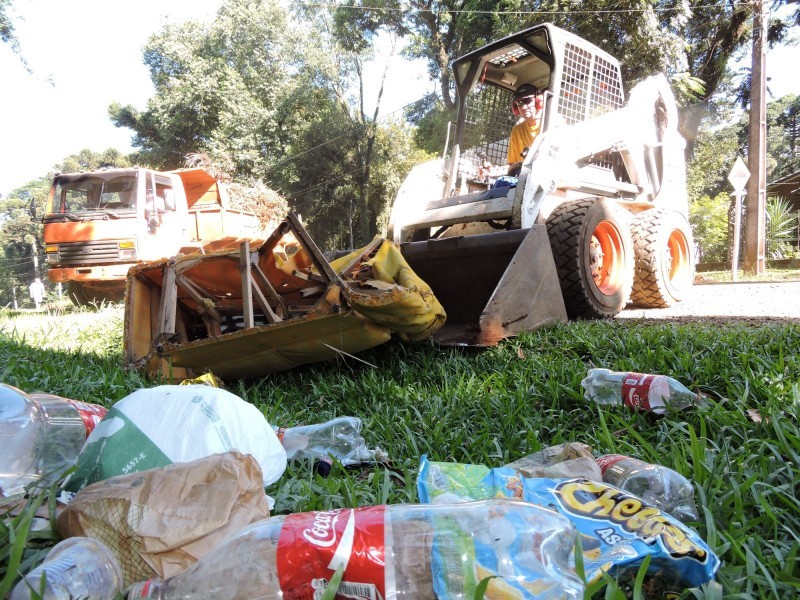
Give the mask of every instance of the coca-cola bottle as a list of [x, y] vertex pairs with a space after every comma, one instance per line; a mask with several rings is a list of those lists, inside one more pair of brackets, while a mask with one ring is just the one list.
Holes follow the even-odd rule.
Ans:
[[674, 517], [682, 521], [698, 520], [698, 515], [694, 498], [694, 488], [687, 479], [675, 471], [665, 466], [649, 463], [622, 455], [605, 455], [597, 458], [596, 462], [600, 468], [604, 482], [635, 495]]
[[27, 484], [41, 479], [43, 484], [53, 484], [63, 472], [74, 464], [87, 436], [108, 411], [101, 406], [41, 393], [28, 394], [12, 386], [0, 383], [0, 482], [0, 494], [8, 496], [22, 491]]
[[696, 403], [699, 397], [671, 376], [647, 374], [631, 372], [616, 372], [603, 368], [592, 368], [581, 382], [585, 398], [601, 404], [624, 405], [631, 409], [649, 411], [659, 415], [665, 413], [667, 405], [681, 410]]
[[118, 561], [107, 547], [96, 539], [84, 537], [72, 537], [56, 544], [48, 554], [44, 562], [27, 574], [13, 589], [10, 600], [27, 600], [31, 599], [52, 600], [115, 600], [123, 590], [123, 576]]
[[583, 598], [583, 581], [577, 576], [572, 559], [576, 531], [568, 519], [549, 509], [511, 498], [494, 498], [475, 502], [434, 505], [389, 505], [292, 514], [259, 521], [230, 537], [189, 568], [166, 580], [153, 579], [135, 584], [128, 591], [128, 599], [153, 598], [164, 600], [199, 598], [206, 600], [265, 600], [319, 598], [338, 571], [342, 574], [336, 597], [413, 599], [430, 598], [473, 598], [479, 582], [489, 577], [485, 598], [541, 598], [544, 591], [555, 590], [559, 599]]

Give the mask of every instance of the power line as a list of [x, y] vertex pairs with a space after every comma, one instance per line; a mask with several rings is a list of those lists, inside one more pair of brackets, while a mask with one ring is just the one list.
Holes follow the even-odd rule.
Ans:
[[[472, 14], [501, 15], [553, 16], [562, 15], [591, 15], [656, 12], [674, 12], [681, 11], [680, 7], [653, 7], [643, 8], [615, 9], [588, 9], [566, 10], [509, 10], [505, 11], [487, 10], [448, 10], [446, 13], [468, 15]], [[330, 3], [298, 2], [300, 6], [308, 8], [328, 8], [356, 10], [373, 12], [422, 13], [436, 13], [441, 12], [425, 8], [407, 7], [375, 7], [352, 5], [334, 5]], [[691, 10], [707, 8], [730, 8], [734, 10], [741, 7], [749, 6], [750, 2], [741, 2], [730, 4], [723, 1], [689, 7]]]

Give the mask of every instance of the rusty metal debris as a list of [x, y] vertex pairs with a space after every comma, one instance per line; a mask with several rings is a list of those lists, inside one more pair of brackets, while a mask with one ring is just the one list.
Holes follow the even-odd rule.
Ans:
[[289, 214], [262, 246], [254, 250], [244, 241], [238, 251], [174, 257], [132, 268], [128, 276], [125, 311], [125, 363], [130, 367], [143, 369], [147, 374], [177, 381], [209, 371], [224, 379], [253, 378], [305, 364], [357, 353], [388, 341], [394, 333], [403, 340], [424, 339], [443, 325], [446, 315], [428, 286], [414, 275], [394, 245], [379, 237], [360, 250], [329, 264], [295, 215]]

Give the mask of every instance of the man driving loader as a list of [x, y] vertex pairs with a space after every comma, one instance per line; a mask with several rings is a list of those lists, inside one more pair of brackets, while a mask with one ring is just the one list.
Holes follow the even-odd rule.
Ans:
[[523, 119], [512, 128], [509, 142], [508, 153], [508, 175], [517, 176], [520, 171], [522, 161], [533, 142], [541, 131], [543, 108], [543, 95], [537, 87], [531, 84], [523, 84], [515, 91], [512, 102], [512, 114]]

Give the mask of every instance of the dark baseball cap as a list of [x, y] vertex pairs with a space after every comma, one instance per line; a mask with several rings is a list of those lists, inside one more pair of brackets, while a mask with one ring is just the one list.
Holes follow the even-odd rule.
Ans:
[[514, 93], [513, 97], [516, 101], [516, 99], [530, 96], [539, 94], [540, 90], [535, 86], [531, 84], [522, 84]]

